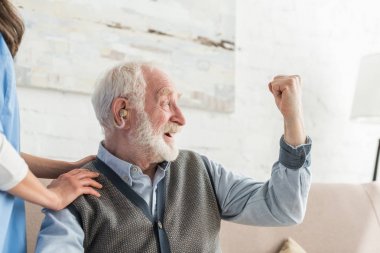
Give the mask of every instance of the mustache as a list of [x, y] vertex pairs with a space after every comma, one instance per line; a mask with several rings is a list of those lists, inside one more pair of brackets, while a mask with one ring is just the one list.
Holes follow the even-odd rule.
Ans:
[[165, 133], [174, 133], [172, 134], [178, 133], [182, 130], [182, 126], [179, 125], [179, 124], [171, 122], [167, 122], [169, 123], [165, 124], [163, 131]]

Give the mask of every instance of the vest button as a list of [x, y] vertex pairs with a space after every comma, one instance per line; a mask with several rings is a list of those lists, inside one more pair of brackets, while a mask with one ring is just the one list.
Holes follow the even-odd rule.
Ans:
[[157, 224], [159, 228], [159, 229], [163, 229], [163, 227], [161, 221], [158, 221]]

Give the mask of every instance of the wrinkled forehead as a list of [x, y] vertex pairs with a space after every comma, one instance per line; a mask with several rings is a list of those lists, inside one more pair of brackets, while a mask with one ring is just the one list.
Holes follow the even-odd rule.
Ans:
[[144, 72], [144, 77], [146, 81], [147, 86], [146, 87], [146, 95], [152, 97], [158, 98], [164, 96], [171, 96], [173, 95], [177, 97], [179, 96], [178, 92], [173, 82], [166, 73], [156, 68], [151, 68], [153, 69], [145, 69]]

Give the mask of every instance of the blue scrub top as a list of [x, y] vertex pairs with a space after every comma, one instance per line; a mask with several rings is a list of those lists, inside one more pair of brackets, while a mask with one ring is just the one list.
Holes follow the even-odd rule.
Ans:
[[[20, 133], [19, 110], [17, 97], [16, 93], [15, 76], [13, 61], [11, 54], [1, 34], [0, 35], [0, 130], [17, 151], [19, 151], [20, 145]], [[25, 217], [25, 212], [24, 203], [21, 199], [14, 197], [6, 192], [0, 191], [0, 253], [22, 253], [26, 252], [26, 240]]]

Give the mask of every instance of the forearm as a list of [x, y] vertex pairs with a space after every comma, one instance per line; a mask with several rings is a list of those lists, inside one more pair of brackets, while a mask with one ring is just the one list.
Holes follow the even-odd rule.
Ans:
[[72, 163], [68, 162], [49, 159], [34, 156], [29, 154], [23, 153], [21, 153], [21, 155], [26, 162], [29, 168], [36, 177], [41, 178], [55, 179], [56, 178], [60, 175], [69, 171], [75, 168], [75, 167]]
[[90, 194], [99, 197], [100, 195], [94, 188], [100, 189], [102, 186], [94, 180], [99, 174], [85, 169], [77, 169], [69, 172], [52, 181], [48, 187], [45, 187], [29, 170], [25, 178], [19, 183], [8, 191], [11, 194], [22, 198], [28, 201], [53, 210], [60, 210], [68, 205], [78, 197], [83, 194]]
[[256, 194], [251, 196], [241, 214], [237, 219], [238, 222], [244, 222], [247, 224], [254, 224], [264, 226], [279, 226], [296, 224], [302, 221], [305, 213], [308, 194], [311, 182], [311, 174], [309, 169], [310, 165], [310, 158], [311, 142], [310, 138], [306, 138], [306, 144], [294, 148], [290, 146], [282, 139], [280, 141], [280, 150], [279, 161], [274, 164], [272, 170], [272, 175], [270, 180], [264, 184]]
[[59, 200], [57, 199], [55, 194], [48, 189], [29, 171], [26, 176], [19, 184], [7, 191], [10, 193], [32, 203], [55, 210], [59, 204]]
[[12, 188], [22, 181], [26, 176], [29, 169], [27, 165], [24, 160], [20, 157], [18, 153], [13, 147], [6, 139], [4, 135], [0, 133], [0, 190], [6, 191]]
[[[270, 180], [263, 184], [259, 188], [253, 183], [251, 183], [252, 194], [246, 197], [246, 201], [242, 201], [238, 206], [236, 202], [235, 208], [230, 207], [229, 214], [235, 213], [236, 214], [222, 217], [233, 222], [249, 225], [262, 226], [286, 226], [301, 223], [305, 213], [308, 193], [311, 181], [310, 172], [307, 166], [296, 170], [289, 169], [277, 162], [273, 168], [272, 176]], [[245, 187], [248, 189], [248, 185]]]
[[294, 147], [301, 145], [306, 143], [306, 135], [304, 127], [304, 124], [302, 116], [298, 116], [300, 117], [292, 118], [293, 119], [284, 118], [284, 140], [290, 145]]
[[307, 158], [304, 165], [298, 169], [290, 169], [279, 163], [274, 165], [271, 178], [268, 184], [268, 188], [263, 190], [266, 196], [261, 206], [264, 208], [268, 208], [267, 219], [263, 218], [262, 221], [264, 226], [279, 225], [277, 226], [300, 224], [303, 220], [306, 210], [307, 200], [309, 191], [311, 184], [311, 174], [308, 166], [310, 162], [309, 158]]
[[279, 160], [273, 166], [271, 179], [265, 183], [255, 181], [254, 179], [240, 176], [227, 171], [220, 165], [216, 164], [211, 161], [207, 163], [211, 173], [211, 177], [214, 182], [216, 194], [220, 205], [223, 219], [230, 220], [234, 222], [246, 224], [266, 226], [280, 226], [293, 224], [301, 221], [305, 212], [306, 202], [311, 180], [309, 167], [310, 165], [310, 158], [311, 140], [306, 138], [307, 144], [294, 148], [285, 143], [282, 137], [280, 144], [280, 153]]

